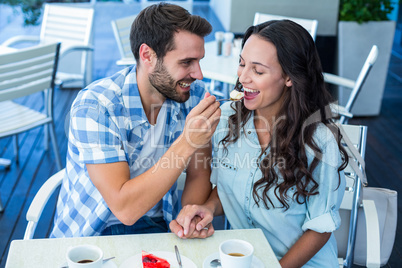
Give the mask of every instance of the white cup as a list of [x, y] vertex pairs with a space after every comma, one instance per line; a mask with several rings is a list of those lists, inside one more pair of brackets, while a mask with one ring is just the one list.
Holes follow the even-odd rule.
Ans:
[[254, 249], [252, 245], [248, 242], [243, 240], [234, 239], [224, 241], [220, 244], [219, 249], [221, 264], [223, 268], [248, 268], [251, 266], [253, 255]]
[[92, 245], [80, 245], [78, 246], [70, 247], [67, 252], [66, 256], [68, 265], [69, 268], [101, 268], [103, 264], [103, 251], [99, 247]]

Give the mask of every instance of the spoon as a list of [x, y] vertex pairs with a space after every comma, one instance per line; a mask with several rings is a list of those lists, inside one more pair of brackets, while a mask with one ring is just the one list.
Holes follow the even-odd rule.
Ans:
[[[107, 262], [107, 261], [116, 258], [114, 257], [109, 257], [104, 259], [103, 258], [103, 263]], [[62, 268], [68, 268], [68, 266], [61, 266], [63, 267], [59, 267]]]
[[210, 264], [211, 267], [221, 267], [221, 263], [220, 259], [215, 259], [211, 261]]
[[229, 98], [225, 99], [217, 99], [216, 101], [220, 102], [221, 101], [234, 101], [235, 102], [240, 101], [244, 98], [236, 99]]

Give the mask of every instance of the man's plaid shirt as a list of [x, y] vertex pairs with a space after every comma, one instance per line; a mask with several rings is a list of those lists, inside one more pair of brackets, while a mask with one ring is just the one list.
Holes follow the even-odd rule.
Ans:
[[[111, 212], [103, 198], [90, 179], [85, 164], [111, 163], [121, 161], [127, 161], [131, 169], [143, 146], [143, 137], [150, 127], [142, 105], [136, 80], [135, 66], [131, 66], [110, 77], [96, 81], [80, 92], [72, 105], [70, 113], [69, 139], [68, 146], [66, 170], [59, 196], [53, 230], [50, 237], [91, 236], [100, 234], [104, 228]], [[182, 132], [186, 117], [191, 110], [198, 104], [205, 93], [203, 83], [197, 81], [191, 85], [191, 96], [187, 102], [181, 104], [167, 99], [167, 111], [165, 133], [165, 151], [175, 141]], [[176, 182], [163, 198], [163, 215], [168, 224], [175, 217], [178, 211], [178, 197]]]

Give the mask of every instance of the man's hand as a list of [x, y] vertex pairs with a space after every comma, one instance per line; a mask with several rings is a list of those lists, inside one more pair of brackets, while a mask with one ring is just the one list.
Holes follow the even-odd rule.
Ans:
[[220, 117], [221, 113], [220, 107], [220, 103], [216, 102], [216, 98], [207, 93], [204, 99], [195, 107], [191, 111], [187, 116], [186, 121], [183, 132], [182, 137], [192, 148], [196, 150], [200, 148], [203, 148], [208, 145], [215, 130], [219, 122]]

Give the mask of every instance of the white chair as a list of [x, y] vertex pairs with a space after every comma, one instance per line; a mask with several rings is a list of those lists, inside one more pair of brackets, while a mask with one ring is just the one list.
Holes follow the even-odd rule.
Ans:
[[[32, 239], [34, 235], [37, 225], [41, 217], [43, 211], [49, 199], [53, 194], [58, 189], [62, 182], [65, 173], [65, 169], [63, 169], [58, 172], [50, 177], [41, 187], [34, 197], [29, 207], [26, 215], [26, 219], [28, 222], [23, 239], [25, 240]], [[186, 173], [184, 171], [179, 177], [177, 181], [177, 186], [179, 191], [183, 191], [186, 177]]]
[[[53, 100], [54, 82], [60, 46], [59, 42], [54, 44], [41, 45], [19, 50], [6, 54], [0, 54], [0, 138], [11, 136], [15, 136], [15, 161], [18, 162], [18, 145], [17, 134], [21, 133], [40, 126], [45, 126], [44, 136], [46, 149], [48, 148], [48, 133], [50, 136], [58, 170], [62, 167], [54, 128], [53, 111]], [[35, 93], [42, 93], [43, 101], [41, 108], [38, 110], [25, 106], [13, 100], [34, 94]], [[0, 202], [0, 211], [3, 209]]]
[[112, 26], [115, 39], [117, 43], [121, 59], [116, 61], [116, 64], [126, 66], [130, 65], [135, 64], [135, 60], [133, 54], [131, 50], [130, 39], [130, 34], [131, 26], [136, 16], [136, 15], [129, 16], [111, 21]]
[[92, 81], [92, 53], [93, 49], [92, 44], [92, 36], [94, 8], [83, 8], [66, 5], [50, 4], [46, 4], [44, 8], [43, 19], [41, 29], [40, 36], [15, 36], [5, 41], [2, 46], [13, 46], [22, 42], [38, 42], [43, 43], [61, 42], [60, 59], [56, 83], [57, 85], [66, 87], [66, 83], [74, 83], [74, 87], [85, 87], [88, 83]]
[[344, 197], [340, 208], [340, 212], [342, 223], [340, 228], [334, 232], [335, 237], [338, 245], [339, 267], [352, 267], [353, 262], [357, 228], [358, 214], [359, 207], [363, 209], [365, 220], [366, 218], [367, 242], [367, 258], [366, 263], [367, 267], [380, 267], [380, 234], [378, 217], [376, 207], [373, 200], [364, 200], [362, 196], [362, 186], [367, 183], [364, 171], [364, 158], [366, 146], [367, 126], [340, 125], [343, 138], [342, 143], [349, 155], [349, 163], [346, 169], [344, 170], [346, 179], [346, 187]]
[[285, 19], [293, 21], [297, 23], [306, 29], [311, 35], [313, 39], [314, 40], [315, 40], [317, 31], [318, 23], [318, 21], [313, 19], [307, 19], [290, 17], [278, 15], [266, 14], [256, 12], [254, 18], [253, 26], [270, 20], [281, 20]]
[[378, 54], [378, 47], [375, 45], [373, 45], [370, 51], [356, 80], [354, 80], [328, 73], [324, 73], [324, 79], [326, 83], [332, 84], [339, 87], [339, 95], [338, 99], [343, 99], [342, 94], [349, 89], [351, 91], [345, 106], [343, 106], [336, 104], [331, 104], [331, 110], [336, 114], [340, 115], [339, 123], [343, 124], [347, 124], [349, 119], [353, 117], [352, 110], [354, 104], [360, 92], [369, 73], [373, 66], [376, 61]]
[[58, 172], [52, 176], [44, 183], [36, 194], [29, 207], [26, 216], [28, 222], [23, 239], [25, 240], [32, 239], [34, 235], [38, 222], [47, 203], [49, 199], [52, 195], [60, 186], [65, 173], [65, 169], [63, 169]]

